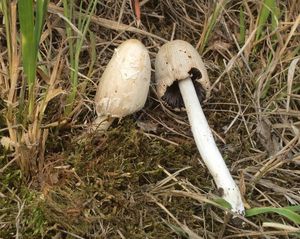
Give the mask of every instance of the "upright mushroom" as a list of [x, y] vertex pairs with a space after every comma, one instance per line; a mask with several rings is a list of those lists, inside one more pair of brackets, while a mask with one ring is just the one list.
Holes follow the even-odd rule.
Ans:
[[207, 121], [204, 114], [199, 101], [206, 93], [209, 94], [210, 84], [206, 69], [200, 56], [195, 48], [187, 42], [180, 40], [174, 40], [163, 45], [158, 52], [155, 63], [155, 67], [156, 85], [158, 96], [170, 106], [180, 108], [185, 106], [193, 135], [198, 149], [201, 156], [213, 177], [219, 191], [224, 199], [231, 204], [232, 211], [240, 214], [244, 214], [244, 208], [239, 189], [232, 177], [217, 147]]
[[147, 97], [150, 83], [151, 69], [149, 53], [145, 46], [139, 41], [135, 39], [131, 39], [124, 42], [116, 49], [112, 58], [108, 64], [100, 80], [95, 97], [96, 111], [98, 116], [94, 123], [95, 128], [99, 131], [105, 131], [110, 125], [115, 118], [121, 118], [137, 111], [144, 107]]

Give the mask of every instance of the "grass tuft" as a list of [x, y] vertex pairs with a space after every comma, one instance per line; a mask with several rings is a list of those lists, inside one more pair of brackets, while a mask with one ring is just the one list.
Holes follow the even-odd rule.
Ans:
[[82, 1], [79, 7], [79, 13], [75, 11], [75, 6], [73, 0], [64, 0], [64, 14], [70, 22], [70, 24], [75, 17], [75, 14], [77, 14], [77, 24], [80, 34], [74, 35], [71, 27], [69, 23], [66, 26], [67, 35], [68, 39], [70, 63], [70, 70], [71, 90], [67, 98], [65, 113], [65, 117], [70, 117], [73, 109], [78, 88], [79, 66], [80, 55], [85, 38], [88, 31], [91, 18], [94, 12], [98, 2], [97, 0], [93, 1], [90, 1], [85, 11], [83, 5], [82, 7], [83, 2]]

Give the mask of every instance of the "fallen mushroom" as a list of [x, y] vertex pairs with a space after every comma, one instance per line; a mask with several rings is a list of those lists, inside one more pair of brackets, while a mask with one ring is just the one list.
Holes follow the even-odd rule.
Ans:
[[131, 39], [124, 42], [116, 49], [112, 58], [108, 64], [99, 82], [95, 98], [97, 118], [94, 122], [94, 128], [98, 131], [105, 131], [111, 124], [115, 118], [121, 118], [133, 113], [143, 108], [146, 101], [149, 89], [151, 72], [150, 57], [147, 49], [141, 42], [135, 39]]
[[171, 107], [176, 107], [180, 108], [185, 107], [187, 112], [192, 131], [196, 144], [201, 156], [213, 177], [219, 191], [224, 199], [231, 204], [232, 211], [240, 214], [244, 214], [244, 208], [239, 189], [232, 177], [217, 147], [207, 121], [204, 114], [199, 101], [205, 94], [205, 90], [209, 95], [210, 84], [206, 69], [200, 56], [195, 48], [187, 42], [180, 40], [174, 40], [163, 45], [158, 52], [155, 63], [155, 67], [156, 85], [158, 96]]

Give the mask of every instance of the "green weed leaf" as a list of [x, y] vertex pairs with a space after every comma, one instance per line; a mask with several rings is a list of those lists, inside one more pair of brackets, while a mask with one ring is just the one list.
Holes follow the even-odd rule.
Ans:
[[254, 208], [246, 210], [246, 217], [256, 216], [257, 215], [267, 213], [275, 213], [285, 217], [293, 222], [297, 224], [300, 224], [300, 215], [295, 212], [300, 212], [300, 204], [299, 206], [285, 207], [282, 208], [268, 207]]

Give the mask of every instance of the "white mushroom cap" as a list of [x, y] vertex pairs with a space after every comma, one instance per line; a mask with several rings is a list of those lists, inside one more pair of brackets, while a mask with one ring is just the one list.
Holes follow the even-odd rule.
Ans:
[[205, 90], [207, 95], [209, 95], [210, 83], [206, 69], [202, 60], [198, 52], [192, 45], [185, 41], [181, 40], [174, 40], [163, 45], [160, 49], [156, 57], [155, 66], [155, 74], [157, 85], [156, 87], [158, 95], [160, 98], [164, 96], [166, 92], [168, 87], [172, 85], [176, 81], [183, 80], [190, 77], [190, 73], [192, 69], [197, 69], [201, 74], [201, 79], [197, 79], [197, 82], [199, 82], [204, 90]]
[[130, 39], [121, 44], [118, 48], [116, 48], [113, 56], [103, 74], [100, 80], [95, 98], [97, 117], [105, 117], [120, 118], [133, 113], [143, 108], [147, 98], [150, 83], [151, 69], [149, 53], [145, 46], [139, 41], [135, 39]]

